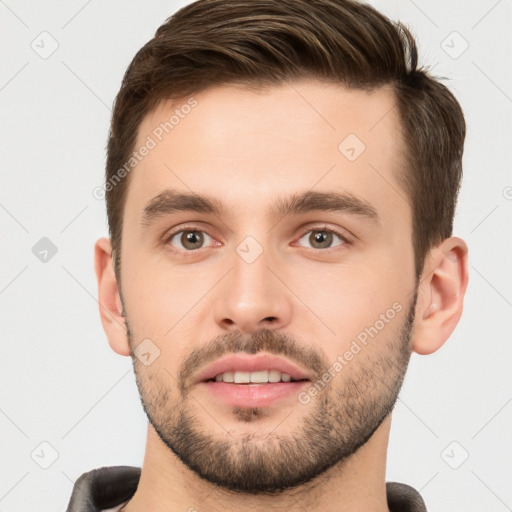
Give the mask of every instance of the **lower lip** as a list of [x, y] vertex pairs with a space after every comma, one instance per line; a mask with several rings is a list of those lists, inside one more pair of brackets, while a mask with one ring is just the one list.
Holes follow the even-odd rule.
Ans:
[[310, 381], [305, 381], [270, 383], [257, 385], [239, 384], [211, 381], [207, 381], [202, 383], [209, 392], [221, 399], [229, 405], [248, 408], [265, 407], [291, 396], [295, 396]]

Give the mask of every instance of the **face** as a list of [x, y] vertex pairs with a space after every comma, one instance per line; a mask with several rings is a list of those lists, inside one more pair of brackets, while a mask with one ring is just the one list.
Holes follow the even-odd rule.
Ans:
[[391, 90], [367, 92], [312, 81], [254, 91], [226, 86], [209, 89], [179, 102], [161, 104], [141, 124], [136, 148], [149, 147], [131, 175], [125, 206], [121, 259], [122, 299], [139, 391], [150, 422], [169, 449], [202, 478], [226, 488], [245, 493], [276, 493], [308, 482], [351, 455], [367, 441], [390, 412], [398, 393], [411, 352], [410, 341], [416, 294], [410, 208], [397, 178], [403, 149], [399, 123]]

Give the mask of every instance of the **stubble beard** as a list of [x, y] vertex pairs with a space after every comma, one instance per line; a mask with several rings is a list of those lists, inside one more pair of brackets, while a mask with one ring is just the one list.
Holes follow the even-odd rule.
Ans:
[[[262, 350], [278, 355], [290, 356], [315, 371], [319, 377], [332, 365], [314, 350], [306, 350], [292, 339], [276, 331], [264, 329], [247, 338], [237, 333], [230, 333], [210, 346], [206, 353], [198, 349], [182, 363], [178, 377], [173, 378], [165, 368], [151, 373], [133, 356], [133, 364], [142, 405], [151, 424], [165, 445], [191, 470], [203, 479], [223, 489], [247, 495], [276, 495], [298, 487], [319, 477], [331, 467], [342, 464], [369, 440], [393, 408], [402, 384], [411, 354], [410, 342], [417, 294], [416, 293], [399, 328], [394, 328], [394, 339], [384, 338], [382, 332], [374, 339], [306, 406], [298, 402], [288, 415], [299, 414], [293, 430], [281, 433], [278, 425], [286, 419], [276, 420], [274, 428], [263, 434], [257, 434], [258, 422], [269, 421], [273, 412], [273, 408], [254, 408], [232, 407], [232, 416], [238, 423], [255, 423], [254, 433], [240, 433], [227, 429], [219, 435], [211, 432], [218, 426], [195, 397], [190, 396], [191, 388], [186, 385], [186, 377], [204, 360], [230, 352], [255, 353]], [[194, 408], [212, 423], [206, 424], [195, 416]], [[372, 348], [372, 344], [385, 344], [385, 350]], [[127, 320], [130, 347], [134, 345]], [[310, 410], [304, 414], [305, 406]]]

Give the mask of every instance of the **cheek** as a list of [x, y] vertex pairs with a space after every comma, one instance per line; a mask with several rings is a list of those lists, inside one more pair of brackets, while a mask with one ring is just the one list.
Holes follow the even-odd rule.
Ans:
[[410, 290], [413, 280], [406, 275], [396, 272], [396, 266], [393, 259], [388, 265], [383, 265], [382, 258], [376, 258], [377, 261], [365, 261], [357, 264], [333, 266], [316, 265], [298, 266], [288, 272], [290, 286], [294, 291], [315, 314], [322, 318], [327, 318], [335, 325], [347, 325], [364, 323], [378, 318], [379, 314], [384, 312], [393, 305], [396, 301], [401, 302]]
[[132, 258], [123, 268], [123, 294], [133, 341], [135, 346], [147, 337], [156, 344], [160, 351], [159, 363], [165, 364], [165, 368], [170, 369], [175, 368], [189, 352], [192, 346], [200, 339], [206, 339], [211, 333], [206, 332], [212, 325], [207, 316], [211, 310], [212, 304], [208, 294], [218, 280], [219, 273], [214, 269], [202, 269], [198, 267], [192, 270], [189, 265], [172, 265], [161, 261], [148, 263], [151, 257], [142, 255], [136, 259]]
[[[296, 321], [296, 326], [314, 345], [321, 344], [330, 361], [334, 362], [338, 356], [350, 351], [359, 353], [357, 343], [362, 348], [371, 343], [375, 347], [392, 344], [399, 334], [399, 330], [405, 319], [405, 315], [411, 298], [408, 294], [411, 282], [410, 278], [397, 275], [393, 261], [386, 267], [381, 258], [379, 266], [374, 262], [337, 268], [317, 266], [313, 269], [303, 269], [299, 272], [290, 272], [290, 276], [299, 275], [301, 279], [290, 282], [290, 286], [298, 296], [302, 298], [307, 307]], [[348, 353], [347, 357], [351, 360], [355, 354]], [[314, 338], [317, 332], [320, 339]]]

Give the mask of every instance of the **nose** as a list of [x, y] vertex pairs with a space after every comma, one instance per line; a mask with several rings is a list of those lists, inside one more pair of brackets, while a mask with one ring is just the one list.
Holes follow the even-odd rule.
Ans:
[[287, 281], [285, 272], [280, 272], [276, 262], [272, 262], [269, 254], [264, 250], [255, 261], [247, 262], [236, 252], [232, 259], [232, 269], [215, 289], [215, 297], [213, 298], [215, 322], [223, 329], [228, 331], [239, 330], [245, 333], [253, 333], [264, 328], [275, 329], [286, 327], [291, 322], [293, 305], [292, 300], [293, 294], [283, 282]]

